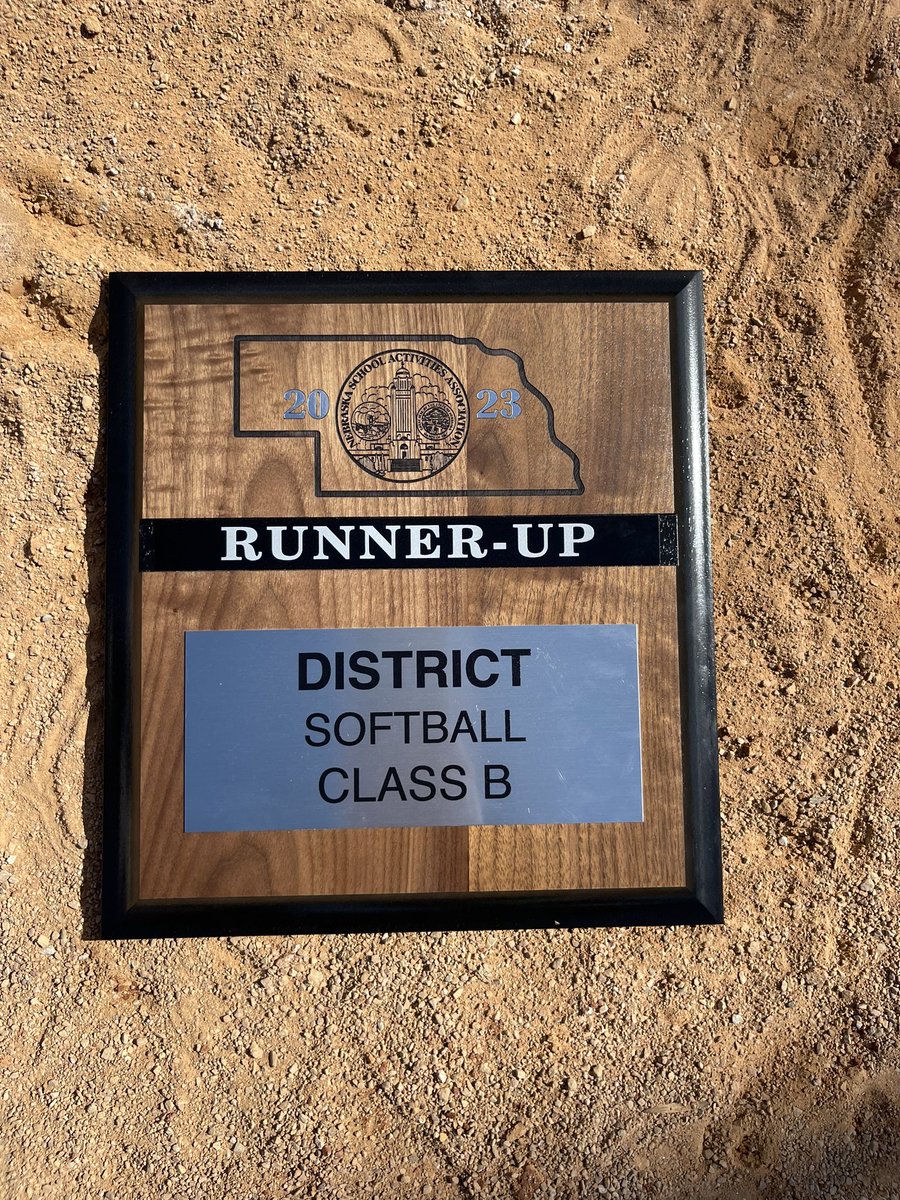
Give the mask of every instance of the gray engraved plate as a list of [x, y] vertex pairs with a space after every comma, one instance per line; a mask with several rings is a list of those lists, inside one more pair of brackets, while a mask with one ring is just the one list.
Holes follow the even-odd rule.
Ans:
[[637, 635], [636, 625], [195, 631], [185, 633], [185, 832], [638, 822], [643, 819]]

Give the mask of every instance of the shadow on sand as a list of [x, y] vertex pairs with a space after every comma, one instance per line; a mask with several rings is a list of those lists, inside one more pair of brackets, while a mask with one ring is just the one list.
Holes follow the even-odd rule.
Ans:
[[84, 828], [87, 845], [84, 856], [81, 890], [82, 938], [95, 941], [100, 935], [101, 877], [103, 830], [104, 716], [105, 672], [105, 529], [108, 372], [108, 288], [104, 281], [98, 305], [89, 327], [88, 342], [98, 361], [98, 381], [99, 429], [93, 464], [85, 495], [86, 525], [84, 541], [88, 575], [86, 599], [88, 622], [86, 642], [86, 696], [88, 716], [85, 738], [85, 760], [82, 804]]

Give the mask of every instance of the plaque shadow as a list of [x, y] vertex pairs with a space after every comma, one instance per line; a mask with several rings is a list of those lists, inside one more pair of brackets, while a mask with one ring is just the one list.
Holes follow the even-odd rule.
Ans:
[[98, 435], [91, 470], [84, 497], [86, 520], [84, 547], [87, 569], [87, 588], [85, 600], [88, 620], [85, 644], [86, 665], [85, 688], [87, 709], [82, 796], [82, 811], [85, 840], [80, 896], [82, 919], [81, 937], [85, 940], [100, 940], [100, 932], [103, 826], [105, 686], [106, 472], [108, 417], [108, 283], [103, 280], [99, 300], [89, 326], [88, 343], [98, 362], [97, 398], [99, 409]]

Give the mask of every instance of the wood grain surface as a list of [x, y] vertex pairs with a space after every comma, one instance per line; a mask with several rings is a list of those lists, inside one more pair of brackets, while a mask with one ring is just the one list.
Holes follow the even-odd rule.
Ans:
[[[653, 568], [275, 572], [146, 574], [141, 576], [140, 782], [138, 797], [139, 899], [311, 896], [676, 887], [688, 882], [683, 821], [675, 569]], [[142, 517], [407, 517], [662, 512], [674, 510], [668, 311], [662, 303], [476, 305], [148, 306], [144, 312]], [[187, 834], [183, 832], [184, 634], [186, 630], [554, 624], [629, 623], [638, 624], [645, 820], [638, 824]], [[510, 350], [523, 364], [528, 406], [525, 420], [477, 422], [455, 462], [408, 494], [361, 471], [339, 444], [335, 420], [307, 421], [302, 432], [320, 434], [321, 490], [350, 491], [348, 496], [315, 495], [314, 437], [234, 436], [234, 340], [276, 335], [327, 335], [335, 341], [241, 341], [239, 429], [263, 434], [285, 432], [283, 391], [322, 387], [334, 402], [349, 369], [387, 343], [365, 340], [406, 335], [452, 368], [471, 398], [475, 389], [522, 386], [516, 359], [482, 349]], [[556, 439], [577, 457], [584, 491], [575, 493], [573, 459], [548, 436], [547, 412], [538, 394], [550, 403]]]

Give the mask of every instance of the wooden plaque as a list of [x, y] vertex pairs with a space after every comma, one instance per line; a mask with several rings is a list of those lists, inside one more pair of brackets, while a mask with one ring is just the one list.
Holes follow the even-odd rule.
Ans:
[[103, 918], [104, 936], [703, 922], [722, 920], [701, 279], [695, 272], [552, 273], [200, 275], [124, 274], [110, 278], [106, 777]]

